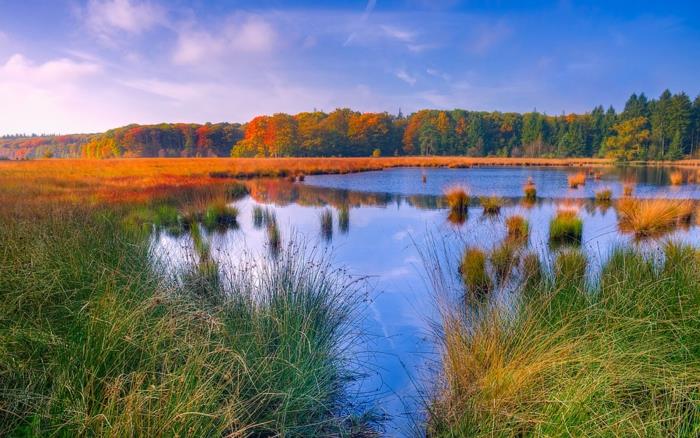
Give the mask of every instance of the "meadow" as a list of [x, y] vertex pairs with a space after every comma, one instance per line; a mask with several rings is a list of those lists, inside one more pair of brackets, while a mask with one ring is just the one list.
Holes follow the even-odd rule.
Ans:
[[[354, 248], [373, 242], [379, 254], [380, 234], [363, 237], [349, 223], [363, 213], [359, 207], [399, 205], [396, 195], [328, 189], [300, 183], [300, 175], [342, 174], [399, 167], [555, 166], [581, 168], [612, 166], [610, 161], [434, 157], [430, 158], [40, 160], [0, 164], [0, 436], [127, 436], [374, 436], [384, 430], [381, 414], [353, 399], [348, 386], [371, 368], [357, 360], [364, 342], [361, 321], [368, 312], [366, 287], [333, 263], [332, 257], [287, 234], [280, 205], [304, 206], [317, 226], [324, 241], [360, 239]], [[700, 255], [686, 244], [664, 244], [661, 257], [648, 257], [632, 247], [619, 247], [601, 267], [598, 282], [584, 274], [592, 262], [580, 248], [588, 216], [577, 203], [554, 207], [552, 222], [533, 222], [528, 209], [543, 209], [534, 181], [523, 179], [519, 190], [523, 200], [470, 192], [469, 187], [453, 187], [446, 196], [414, 195], [404, 198], [416, 212], [440, 211], [448, 227], [503, 226], [504, 239], [487, 248], [465, 244], [449, 257], [424, 259], [440, 315], [438, 384], [424, 396], [422, 432], [430, 436], [696, 436], [700, 431]], [[696, 204], [682, 200], [642, 200], [628, 196], [616, 199], [608, 192], [592, 209], [615, 208], [619, 230], [635, 239], [655, 238], [697, 218]], [[261, 259], [235, 253], [236, 268], [223, 270], [215, 237], [248, 224], [265, 235], [271, 251]], [[158, 257], [153, 239], [188, 242], [193, 252], [175, 270]], [[553, 264], [547, 268], [527, 245], [539, 228], [550, 230]], [[490, 300], [505, 286], [517, 292], [515, 304], [506, 313]], [[695, 161], [680, 164], [694, 170]], [[590, 186], [594, 176], [583, 177]]]

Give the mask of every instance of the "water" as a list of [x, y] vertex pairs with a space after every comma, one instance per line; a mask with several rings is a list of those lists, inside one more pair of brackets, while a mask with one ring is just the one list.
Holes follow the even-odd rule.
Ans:
[[[456, 254], [467, 244], [489, 249], [501, 242], [506, 234], [504, 218], [519, 213], [529, 220], [531, 229], [527, 249], [538, 253], [545, 264], [552, 262], [552, 250], [548, 243], [548, 224], [560, 206], [577, 209], [584, 223], [581, 248], [590, 259], [588, 278], [593, 282], [601, 265], [616, 246], [635, 245], [654, 257], [660, 253], [660, 244], [667, 239], [695, 244], [700, 241], [700, 230], [694, 225], [672, 231], [661, 240], [638, 242], [629, 235], [619, 232], [615, 207], [598, 205], [591, 199], [598, 188], [610, 187], [616, 198], [621, 193], [622, 182], [634, 180], [638, 197], [678, 197], [699, 198], [698, 185], [668, 187], [665, 168], [606, 169], [598, 182], [590, 178], [585, 187], [575, 190], [568, 189], [566, 179], [571, 170], [534, 168], [416, 169], [405, 168], [345, 175], [308, 176], [302, 185], [275, 180], [253, 182], [251, 196], [237, 202], [240, 212], [238, 229], [207, 234], [213, 259], [234, 261], [244, 250], [259, 254], [266, 250], [267, 235], [264, 227], [255, 227], [252, 211], [255, 206], [274, 208], [283, 241], [291, 236], [331, 249], [336, 263], [347, 267], [351, 276], [367, 276], [372, 291], [362, 328], [370, 335], [369, 377], [358, 383], [357, 391], [377, 397], [377, 406], [392, 417], [387, 426], [389, 435], [405, 435], [419, 417], [404, 414], [418, 410], [420, 389], [429, 388], [432, 371], [438, 358], [431, 328], [437, 314], [421, 257], [430, 239], [442, 242]], [[498, 216], [485, 216], [479, 206], [472, 206], [464, 223], [455, 225], [447, 220], [448, 212], [440, 195], [445, 187], [458, 184], [467, 186], [474, 195], [497, 195], [509, 198]], [[153, 236], [153, 248], [159, 253], [169, 255], [174, 265], [187, 263], [192, 253], [192, 239], [187, 236], [176, 237], [159, 232]], [[531, 176], [542, 198], [532, 205], [521, 201], [522, 185]], [[330, 207], [333, 213], [333, 225], [331, 235], [321, 229], [321, 212]], [[340, 208], [349, 208], [349, 227], [339, 227]], [[514, 295], [505, 289], [494, 295], [494, 300], [508, 302]], [[421, 183], [423, 174], [427, 175], [427, 183]]]

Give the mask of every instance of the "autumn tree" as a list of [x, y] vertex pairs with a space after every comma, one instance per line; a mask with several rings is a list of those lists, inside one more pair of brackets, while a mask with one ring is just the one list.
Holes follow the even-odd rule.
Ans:
[[638, 117], [620, 122], [613, 126], [613, 134], [605, 140], [605, 155], [610, 158], [613, 158], [619, 161], [629, 161], [643, 159], [650, 137], [650, 132], [648, 128], [649, 123], [646, 117]]

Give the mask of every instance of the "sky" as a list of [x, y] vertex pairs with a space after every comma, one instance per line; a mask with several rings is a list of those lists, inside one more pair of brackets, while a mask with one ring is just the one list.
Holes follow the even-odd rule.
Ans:
[[363, 0], [359, 1], [111, 0], [0, 0], [0, 134], [98, 132], [131, 123], [246, 121], [259, 114], [324, 110], [347, 107], [360, 111], [412, 112], [422, 108], [545, 112], [551, 114], [589, 111], [598, 104], [621, 109], [631, 92], [643, 92], [654, 98], [667, 88], [686, 92], [693, 98], [700, 93], [700, 1], [553, 1]]

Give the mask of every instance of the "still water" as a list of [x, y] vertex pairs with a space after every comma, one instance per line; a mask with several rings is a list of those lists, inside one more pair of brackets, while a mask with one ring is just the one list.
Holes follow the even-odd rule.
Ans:
[[[549, 221], [562, 206], [576, 209], [584, 224], [581, 248], [590, 260], [588, 277], [592, 281], [614, 247], [634, 244], [652, 256], [658, 255], [660, 244], [669, 239], [694, 244], [700, 241], [700, 230], [693, 224], [675, 230], [656, 240], [640, 242], [619, 231], [615, 205], [596, 205], [593, 194], [602, 188], [611, 188], [614, 198], [621, 196], [623, 183], [634, 182], [636, 197], [700, 198], [700, 187], [694, 183], [671, 187], [668, 183], [668, 170], [659, 168], [600, 169], [599, 179], [589, 178], [585, 186], [574, 190], [567, 187], [567, 175], [578, 170], [574, 169], [520, 167], [516, 168], [427, 169], [403, 168], [353, 174], [308, 176], [304, 183], [291, 183], [278, 180], [252, 181], [250, 196], [235, 203], [239, 210], [238, 229], [206, 234], [213, 259], [221, 261], [237, 259], [241, 253], [264, 254], [268, 240], [265, 228], [253, 220], [253, 210], [258, 206], [274, 209], [283, 242], [291, 237], [329, 249], [336, 264], [346, 267], [351, 275], [367, 278], [371, 291], [366, 314], [362, 322], [372, 354], [368, 360], [368, 376], [358, 383], [357, 393], [371, 394], [378, 408], [389, 416], [387, 427], [389, 435], [405, 435], [419, 418], [415, 416], [421, 393], [429, 389], [438, 358], [432, 333], [436, 316], [435, 297], [431, 290], [422, 258], [430, 242], [438, 241], [458, 251], [466, 245], [475, 245], [489, 250], [502, 241], [506, 233], [504, 222], [509, 215], [518, 214], [528, 219], [531, 229], [527, 249], [538, 253], [545, 265], [551, 263], [553, 250], [548, 243]], [[473, 196], [495, 195], [505, 198], [506, 202], [499, 215], [485, 215], [474, 199], [463, 224], [450, 223], [442, 194], [445, 188], [456, 185], [467, 187]], [[169, 257], [173, 266], [189, 262], [193, 251], [191, 237], [156, 233], [153, 237], [153, 250]], [[522, 186], [531, 177], [537, 186], [539, 200], [531, 204], [522, 203]], [[322, 227], [321, 212], [332, 210], [332, 229]], [[494, 299], [508, 301], [512, 291], [502, 290]]]

